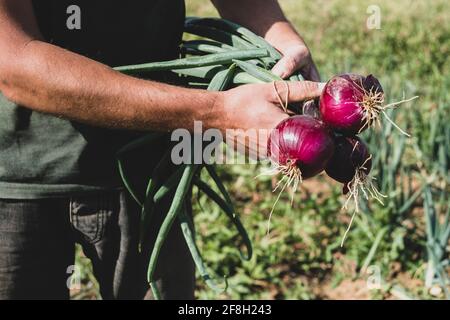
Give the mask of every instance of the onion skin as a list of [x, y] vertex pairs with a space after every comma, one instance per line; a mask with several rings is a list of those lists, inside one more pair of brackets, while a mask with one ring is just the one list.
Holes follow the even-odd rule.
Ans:
[[[341, 136], [335, 138], [335, 151], [326, 168], [326, 173], [335, 180], [346, 185], [352, 181], [355, 175], [357, 170], [361, 170], [365, 175], [369, 174], [372, 167], [371, 157], [368, 149], [364, 142], [359, 138], [355, 136], [351, 137]], [[344, 194], [345, 192], [345, 186], [344, 188]]]
[[320, 110], [323, 122], [338, 132], [348, 135], [356, 135], [369, 127], [372, 123], [367, 123], [367, 111], [365, 106], [370, 106], [370, 104], [379, 102], [380, 96], [375, 100], [374, 94], [381, 94], [381, 99], [383, 95], [383, 90], [378, 80], [372, 74], [366, 77], [355, 74], [343, 74], [331, 78], [327, 83], [320, 98]]
[[309, 116], [301, 115], [297, 115], [286, 119], [279, 124], [271, 134], [268, 141], [268, 154], [272, 161], [281, 166], [288, 166], [294, 164], [301, 172], [302, 179], [306, 179], [315, 176], [325, 169], [334, 152], [334, 145], [333, 136], [329, 129], [320, 121]]
[[304, 101], [302, 108], [302, 115], [306, 115], [314, 118], [320, 120], [321, 118], [320, 111], [318, 106], [318, 102], [319, 102], [317, 99], [317, 103], [315, 100], [309, 100], [305, 102]]

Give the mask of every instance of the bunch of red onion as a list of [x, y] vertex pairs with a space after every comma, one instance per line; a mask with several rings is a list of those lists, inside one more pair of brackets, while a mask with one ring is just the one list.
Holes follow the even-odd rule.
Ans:
[[327, 173], [336, 180], [344, 184], [345, 193], [353, 189], [352, 182], [359, 175], [359, 180], [363, 179], [362, 171], [366, 177], [371, 169], [370, 155], [365, 144], [355, 135], [371, 125], [375, 119], [376, 110], [381, 110], [384, 99], [383, 90], [378, 80], [372, 74], [367, 77], [351, 74], [347, 74], [334, 77], [325, 85], [320, 101], [320, 120], [310, 115], [294, 116], [282, 121], [271, 134], [268, 144], [268, 153], [277, 170], [286, 176], [288, 185], [292, 183], [296, 186], [300, 180], [315, 176], [326, 169]]
[[271, 134], [268, 143], [268, 154], [275, 166], [275, 171], [284, 174], [277, 187], [284, 183], [282, 192], [286, 186], [292, 185], [296, 191], [298, 184], [303, 180], [314, 176], [325, 170], [330, 177], [344, 185], [343, 192], [349, 197], [344, 205], [345, 209], [350, 199], [355, 201], [355, 212], [358, 212], [358, 200], [360, 196], [367, 198], [372, 197], [381, 202], [382, 195], [375, 187], [369, 174], [372, 166], [371, 155], [366, 144], [356, 135], [379, 122], [381, 114], [396, 127], [403, 132], [387, 115], [385, 110], [412, 99], [389, 105], [384, 105], [384, 91], [379, 81], [372, 74], [366, 77], [354, 74], [346, 74], [333, 77], [326, 85], [320, 99], [319, 116], [315, 116], [316, 112], [308, 112], [309, 115], [293, 116], [281, 122]]
[[353, 198], [355, 205], [355, 212], [358, 212], [358, 200], [361, 195], [367, 199], [372, 197], [381, 202], [382, 194], [377, 191], [369, 174], [372, 166], [370, 153], [365, 143], [355, 135], [380, 122], [381, 114], [397, 128], [404, 133], [386, 114], [386, 109], [394, 107], [417, 97], [384, 106], [384, 91], [379, 81], [372, 74], [366, 77], [355, 74], [344, 74], [331, 78], [324, 88], [320, 100], [320, 108], [314, 108], [314, 103], [307, 104], [305, 115], [299, 116], [293, 116], [281, 122], [272, 133], [268, 142], [268, 154], [275, 166], [275, 172], [280, 172], [284, 175], [277, 186], [277, 189], [284, 182], [283, 189], [292, 184], [295, 191], [300, 181], [314, 176], [325, 170], [330, 177], [344, 185], [343, 193], [349, 195], [345, 207], [347, 207], [348, 201]]

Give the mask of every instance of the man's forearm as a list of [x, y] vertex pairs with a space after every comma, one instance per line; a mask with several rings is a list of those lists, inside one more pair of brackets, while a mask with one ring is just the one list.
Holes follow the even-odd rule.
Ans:
[[218, 116], [214, 114], [213, 106], [217, 95], [207, 91], [182, 88], [138, 79], [121, 74], [100, 63], [41, 41], [32, 41], [26, 45], [12, 61], [0, 68], [0, 90], [8, 99], [38, 111], [97, 126], [127, 129], [167, 131], [176, 128], [192, 128], [193, 120], [203, 120], [206, 126], [214, 126]]
[[233, 21], [247, 27], [259, 35], [263, 36], [265, 39], [282, 52], [291, 45], [299, 41], [300, 37], [285, 16], [277, 0], [211, 0], [223, 18]]

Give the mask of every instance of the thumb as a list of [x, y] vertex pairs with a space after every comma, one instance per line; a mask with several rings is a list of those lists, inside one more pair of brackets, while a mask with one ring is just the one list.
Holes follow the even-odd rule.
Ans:
[[278, 81], [274, 83], [274, 95], [275, 100], [272, 102], [279, 102], [280, 97], [285, 103], [286, 96], [288, 93], [288, 102], [296, 102], [308, 100], [316, 98], [320, 96], [326, 83], [315, 82], [309, 81]]
[[284, 79], [288, 77], [294, 73], [298, 68], [297, 64], [292, 58], [288, 56], [284, 56], [281, 60], [278, 61], [276, 65], [271, 69], [272, 73]]

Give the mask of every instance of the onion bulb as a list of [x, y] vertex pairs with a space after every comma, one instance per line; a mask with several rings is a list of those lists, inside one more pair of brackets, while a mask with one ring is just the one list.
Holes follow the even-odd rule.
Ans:
[[352, 137], [340, 136], [335, 138], [335, 151], [325, 170], [328, 175], [335, 180], [344, 184], [343, 193], [348, 195], [343, 208], [347, 209], [350, 201], [353, 200], [355, 205], [355, 209], [347, 229], [342, 239], [341, 245], [342, 247], [353, 222], [356, 213], [359, 212], [359, 199], [361, 195], [368, 201], [370, 196], [382, 204], [381, 198], [386, 197], [378, 191], [373, 182], [373, 178], [369, 176], [372, 165], [372, 157], [369, 152], [368, 148], [362, 140], [355, 136]]
[[334, 143], [332, 134], [326, 126], [320, 121], [309, 116], [303, 115], [296, 115], [282, 121], [271, 134], [268, 141], [268, 154], [270, 158], [275, 165], [277, 171], [283, 173], [288, 179], [288, 185], [293, 182], [296, 187], [301, 180], [315, 176], [324, 170], [334, 151]]
[[359, 138], [355, 136], [352, 137], [340, 136], [335, 138], [335, 151], [325, 170], [328, 176], [339, 182], [344, 184], [343, 193], [348, 194], [348, 198], [344, 207], [346, 207], [350, 199], [355, 200], [355, 210], [358, 211], [359, 207], [358, 205], [359, 195], [363, 195], [367, 199], [371, 196], [382, 203], [381, 198], [384, 197], [376, 188], [373, 182], [373, 178], [369, 175], [372, 165], [372, 157], [365, 143]]
[[328, 81], [324, 89], [320, 98], [320, 110], [323, 122], [335, 130], [347, 135], [354, 135], [358, 134], [377, 123], [380, 124], [380, 116], [382, 115], [398, 129], [404, 134], [408, 135], [393, 122], [386, 113], [386, 109], [394, 107], [402, 103], [415, 99], [418, 97], [386, 105], [384, 105], [385, 98], [383, 89], [378, 79], [371, 75], [366, 77], [355, 74], [342, 74], [334, 77]]
[[[268, 140], [268, 155], [274, 165], [274, 169], [268, 174], [273, 174], [282, 173], [283, 175], [274, 190], [274, 192], [282, 185], [281, 189], [270, 213], [267, 228], [269, 234], [271, 217], [276, 204], [285, 188], [292, 185], [295, 192], [302, 180], [310, 178], [325, 170], [328, 162], [332, 156], [334, 151], [334, 145], [333, 136], [328, 127], [318, 120], [310, 116], [304, 115], [296, 115], [282, 121], [271, 133]], [[293, 195], [290, 201], [293, 202]]]

